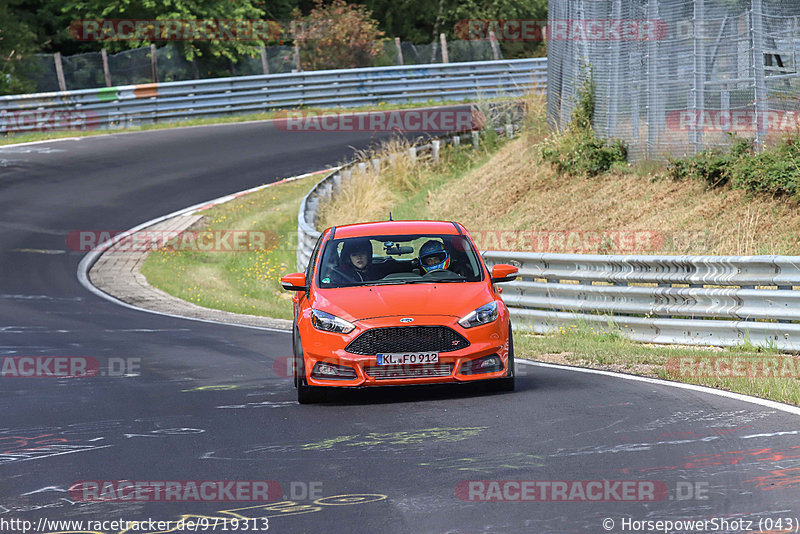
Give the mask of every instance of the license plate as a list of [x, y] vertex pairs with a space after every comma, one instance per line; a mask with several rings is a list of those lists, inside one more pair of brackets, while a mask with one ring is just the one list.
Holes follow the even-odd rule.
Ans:
[[377, 365], [409, 365], [424, 364], [439, 363], [439, 356], [438, 352], [422, 352], [420, 353], [383, 353], [377, 354]]

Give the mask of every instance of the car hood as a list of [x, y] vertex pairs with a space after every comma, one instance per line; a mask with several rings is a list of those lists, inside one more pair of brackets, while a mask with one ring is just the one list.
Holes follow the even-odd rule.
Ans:
[[318, 292], [314, 300], [313, 307], [333, 314], [346, 320], [352, 321], [391, 316], [402, 316], [406, 317], [432, 315], [456, 317], [460, 318], [477, 308], [494, 300], [485, 282], [465, 283], [431, 283], [381, 286], [365, 286], [324, 290]]

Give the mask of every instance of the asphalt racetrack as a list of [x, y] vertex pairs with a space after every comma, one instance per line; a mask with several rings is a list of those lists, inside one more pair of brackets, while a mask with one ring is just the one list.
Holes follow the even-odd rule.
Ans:
[[[0, 533], [27, 532], [232, 532], [232, 517], [251, 532], [395, 532], [425, 533], [784, 532], [800, 515], [800, 415], [696, 391], [565, 370], [518, 364], [517, 392], [511, 394], [483, 392], [468, 388], [391, 389], [347, 394], [325, 405], [297, 405], [291, 381], [275, 372], [274, 361], [291, 354], [290, 333], [197, 322], [131, 310], [98, 297], [81, 286], [75, 273], [83, 253], [68, 251], [65, 238], [73, 230], [125, 230], [153, 218], [199, 202], [343, 161], [374, 140], [370, 133], [302, 133], [277, 131], [268, 121], [105, 136], [0, 148], [0, 356], [95, 357], [102, 372], [94, 378], [44, 378], [0, 377]], [[119, 498], [97, 502], [68, 489], [81, 481], [195, 481], [268, 481], [269, 501], [182, 499]], [[111, 521], [150, 520], [173, 523], [127, 531]], [[111, 372], [127, 360], [139, 362], [137, 373]], [[199, 523], [176, 531], [180, 518]], [[59, 519], [80, 521], [71, 526], [57, 525]], [[684, 521], [706, 522], [690, 529]]]

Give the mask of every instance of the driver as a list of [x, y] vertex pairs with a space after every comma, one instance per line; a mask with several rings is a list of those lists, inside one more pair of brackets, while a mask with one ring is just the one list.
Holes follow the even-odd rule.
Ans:
[[342, 247], [340, 265], [332, 271], [331, 276], [333, 282], [338, 284], [359, 282], [375, 280], [378, 276], [372, 263], [372, 246], [369, 239], [351, 239], [344, 242]]
[[434, 240], [429, 240], [419, 249], [419, 256], [420, 266], [424, 274], [434, 271], [441, 270], [446, 270], [450, 265], [450, 259], [449, 255], [441, 242]]

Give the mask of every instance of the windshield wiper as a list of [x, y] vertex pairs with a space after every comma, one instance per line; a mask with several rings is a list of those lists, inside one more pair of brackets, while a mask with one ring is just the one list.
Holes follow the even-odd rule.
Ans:
[[407, 284], [428, 283], [445, 283], [462, 282], [466, 282], [466, 279], [444, 278], [445, 279], [410, 280], [403, 282]]

